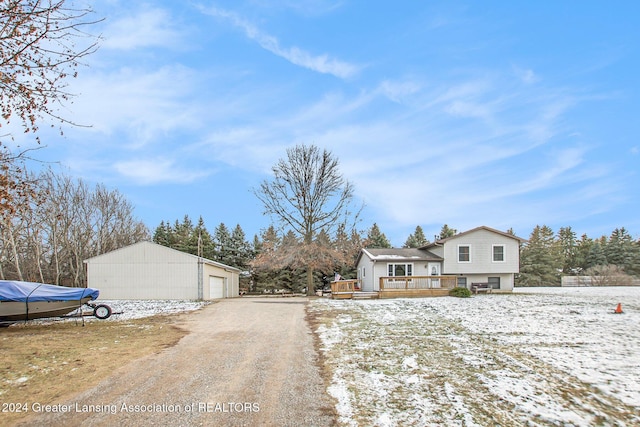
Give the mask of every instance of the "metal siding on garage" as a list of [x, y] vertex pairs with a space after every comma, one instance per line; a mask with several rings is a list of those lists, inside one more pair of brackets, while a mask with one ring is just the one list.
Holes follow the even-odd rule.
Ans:
[[[99, 289], [101, 299], [185, 299], [194, 300], [199, 298], [198, 286], [203, 285], [203, 299], [238, 297], [239, 271], [234, 268], [156, 244], [152, 242], [144, 241], [86, 260], [88, 285]], [[209, 294], [211, 287], [207, 283], [207, 277], [216, 277], [223, 281], [222, 292], [220, 297], [220, 285], [215, 291], [215, 297]], [[202, 275], [199, 275], [198, 263], [203, 262]]]
[[209, 276], [209, 285], [210, 299], [220, 299], [225, 297], [225, 289], [224, 285], [225, 279], [222, 277], [213, 276]]

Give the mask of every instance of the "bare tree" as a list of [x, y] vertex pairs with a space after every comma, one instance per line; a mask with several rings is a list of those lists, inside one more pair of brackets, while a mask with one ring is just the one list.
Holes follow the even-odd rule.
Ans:
[[[46, 118], [62, 123], [76, 124], [58, 114], [59, 108], [73, 96], [67, 89], [68, 78], [76, 77], [80, 61], [97, 49], [98, 37], [93, 36], [84, 30], [99, 21], [89, 19], [92, 13], [92, 9], [67, 6], [65, 0], [2, 0], [0, 4], [0, 215], [14, 210], [11, 191], [31, 191], [32, 187], [23, 181], [11, 179], [12, 173], [21, 168], [20, 160], [26, 157], [27, 151], [10, 152], [2, 140], [11, 137], [8, 131], [2, 131], [14, 117], [25, 132], [37, 132], [41, 121]], [[40, 142], [38, 135], [35, 141]]]
[[93, 11], [89, 9], [77, 9], [66, 4], [65, 0], [9, 0], [0, 2], [0, 114], [7, 123], [13, 115], [17, 116], [26, 132], [36, 132], [38, 128], [38, 121], [46, 116], [65, 122], [70, 122], [57, 114], [57, 107], [69, 99], [71, 94], [65, 90], [67, 77], [77, 77], [77, 69], [82, 58], [94, 52], [97, 48], [97, 38], [88, 34], [85, 29], [98, 21], [88, 19]]
[[313, 295], [313, 272], [318, 252], [313, 250], [315, 234], [322, 229], [333, 232], [341, 224], [357, 219], [359, 212], [352, 211], [353, 185], [345, 180], [340, 172], [338, 159], [329, 151], [320, 149], [313, 145], [298, 145], [287, 150], [287, 157], [279, 160], [272, 170], [274, 179], [262, 181], [259, 189], [253, 191], [265, 206], [265, 213], [272, 215], [286, 227], [291, 229], [300, 237], [305, 248], [299, 251], [304, 257], [306, 267], [307, 291], [309, 295]]
[[132, 205], [116, 190], [111, 191], [99, 184], [93, 190], [83, 181], [49, 171], [40, 175], [36, 179], [27, 174], [21, 179], [35, 182], [34, 193], [23, 199], [21, 193], [14, 194], [14, 215], [8, 215], [8, 211], [0, 211], [0, 278], [37, 281], [74, 286], [84, 286], [86, 278], [83, 260], [149, 238], [149, 233], [145, 225], [134, 218]]

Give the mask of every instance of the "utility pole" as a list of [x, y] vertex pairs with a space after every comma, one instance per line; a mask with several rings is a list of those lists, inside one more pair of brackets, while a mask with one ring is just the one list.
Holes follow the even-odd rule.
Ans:
[[199, 232], [198, 241], [198, 250], [197, 248], [198, 256], [198, 300], [203, 300], [203, 268], [202, 247], [202, 243], [201, 232]]

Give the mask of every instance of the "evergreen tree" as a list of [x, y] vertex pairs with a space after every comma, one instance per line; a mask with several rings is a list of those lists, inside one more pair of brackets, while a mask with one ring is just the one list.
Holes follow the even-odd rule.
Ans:
[[624, 227], [620, 228], [616, 228], [610, 236], [605, 248], [605, 254], [607, 259], [607, 263], [611, 265], [616, 265], [623, 269], [628, 274], [634, 274], [635, 266], [635, 249], [633, 240], [626, 229]]
[[224, 264], [230, 265], [232, 261], [233, 256], [232, 251], [232, 247], [231, 236], [228, 229], [224, 223], [220, 223], [218, 227], [214, 231], [213, 240], [215, 247], [215, 260]]
[[446, 224], [444, 224], [441, 229], [439, 236], [439, 239], [443, 239], [454, 236], [458, 233], [456, 229], [452, 229]]
[[521, 255], [521, 262], [520, 275], [517, 282], [521, 286], [558, 286], [560, 283], [560, 272], [562, 268], [562, 260], [560, 256], [560, 248], [558, 243], [554, 238], [554, 234], [551, 228], [546, 226], [536, 226], [531, 234], [528, 243], [523, 249]]
[[586, 234], [583, 234], [580, 240], [576, 243], [575, 260], [575, 264], [581, 274], [593, 265], [589, 265], [589, 255], [591, 252], [594, 243], [593, 239], [589, 238]]
[[233, 257], [231, 265], [241, 270], [246, 270], [253, 255], [249, 244], [246, 240], [244, 231], [238, 223], [231, 234], [230, 240]]
[[353, 228], [350, 235], [346, 233], [346, 227], [339, 226], [334, 241], [334, 247], [344, 261], [337, 267], [336, 271], [344, 278], [353, 278], [357, 277], [355, 264], [357, 257], [362, 247], [362, 239], [359, 233]]
[[369, 229], [365, 243], [365, 248], [391, 248], [391, 245], [385, 234], [381, 232], [376, 222], [370, 229]]
[[[197, 224], [194, 229], [193, 234], [191, 240], [195, 240], [196, 246], [200, 248], [200, 255], [205, 258], [213, 260], [213, 257], [215, 257], [215, 250], [212, 237], [208, 231], [203, 220], [202, 216], [200, 216]], [[198, 254], [197, 250], [195, 254]]]
[[558, 238], [560, 246], [562, 261], [562, 270], [564, 274], [574, 274], [578, 268], [576, 262], [577, 250], [576, 233], [569, 227], [561, 227], [558, 233]]
[[173, 231], [173, 241], [171, 244], [172, 248], [185, 252], [193, 254], [197, 254], [197, 241], [195, 242], [192, 240], [194, 227], [192, 222], [188, 215], [185, 215], [182, 223], [176, 220]]
[[603, 235], [601, 238], [593, 242], [590, 249], [586, 262], [589, 268], [600, 266], [607, 265], [607, 260], [605, 251], [604, 247], [606, 246], [606, 239]]
[[428, 244], [430, 242], [426, 238], [423, 231], [422, 227], [418, 225], [413, 233], [409, 235], [403, 247], [406, 248], [417, 248], [422, 247]]
[[171, 238], [172, 230], [170, 224], [163, 221], [162, 220], [160, 224], [155, 230], [152, 239], [156, 243], [165, 246], [170, 247], [171, 243]]

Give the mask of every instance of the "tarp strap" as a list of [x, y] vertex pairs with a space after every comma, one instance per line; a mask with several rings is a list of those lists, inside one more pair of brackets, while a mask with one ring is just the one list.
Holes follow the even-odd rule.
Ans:
[[29, 305], [28, 307], [29, 297], [41, 286], [40, 284], [34, 288], [27, 296], [25, 299], [25, 303], [26, 309], [25, 314], [25, 323], [28, 319], [29, 321]]

